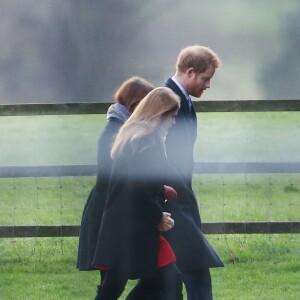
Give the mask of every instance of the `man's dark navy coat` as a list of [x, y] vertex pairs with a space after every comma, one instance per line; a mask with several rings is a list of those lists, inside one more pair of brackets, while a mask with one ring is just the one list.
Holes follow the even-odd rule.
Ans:
[[175, 225], [173, 229], [164, 235], [169, 241], [177, 257], [177, 264], [181, 272], [189, 273], [193, 273], [203, 269], [224, 266], [220, 259], [205, 237], [201, 229], [201, 221], [196, 197], [192, 189], [192, 176], [194, 164], [193, 151], [197, 135], [197, 120], [195, 111], [193, 106], [190, 111], [186, 97], [170, 77], [164, 85], [174, 91], [181, 98], [181, 105], [176, 120], [176, 124], [169, 130], [166, 141], [166, 150], [169, 163], [172, 167], [169, 178], [168, 184], [172, 186], [177, 191], [178, 195], [177, 201], [172, 203], [167, 202], [165, 210], [171, 212], [172, 217], [175, 221]]

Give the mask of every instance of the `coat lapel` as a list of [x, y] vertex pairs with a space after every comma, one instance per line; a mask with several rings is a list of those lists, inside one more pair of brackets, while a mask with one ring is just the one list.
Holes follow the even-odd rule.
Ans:
[[179, 96], [181, 100], [181, 104], [180, 111], [183, 115], [185, 120], [187, 122], [191, 137], [196, 138], [197, 132], [197, 120], [196, 113], [193, 106], [191, 111], [192, 112], [190, 112], [187, 100], [185, 96], [180, 89], [171, 78], [168, 78], [168, 79], [165, 84], [165, 86], [171, 89]]

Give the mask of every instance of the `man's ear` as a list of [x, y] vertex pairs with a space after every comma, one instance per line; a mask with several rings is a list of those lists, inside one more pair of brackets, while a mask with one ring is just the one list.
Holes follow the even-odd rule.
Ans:
[[192, 68], [188, 68], [186, 71], [187, 76], [190, 77], [194, 76], [195, 72], [194, 68], [190, 67]]

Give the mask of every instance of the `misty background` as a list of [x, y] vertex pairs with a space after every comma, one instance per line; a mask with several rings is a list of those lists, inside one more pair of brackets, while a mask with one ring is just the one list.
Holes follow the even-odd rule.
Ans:
[[208, 91], [202, 96], [203, 100], [300, 99], [300, 0], [213, 0], [209, 1], [189, 0], [154, 0], [150, 1], [126, 0], [0, 0], [0, 104], [19, 103], [94, 102], [111, 102], [115, 91], [122, 81], [133, 75], [142, 76], [157, 86], [163, 85], [167, 77], [174, 75], [177, 55], [181, 48], [191, 44], [201, 44], [211, 47], [221, 58], [223, 65], [217, 72]]

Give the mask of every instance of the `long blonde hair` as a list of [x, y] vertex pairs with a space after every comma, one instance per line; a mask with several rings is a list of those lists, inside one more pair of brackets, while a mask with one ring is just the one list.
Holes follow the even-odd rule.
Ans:
[[174, 93], [171, 89], [164, 87], [154, 88], [149, 94], [148, 93], [138, 105], [134, 112], [121, 128], [117, 135], [111, 150], [111, 158], [113, 159], [119, 156], [123, 151], [126, 144], [133, 142], [159, 129], [159, 127], [164, 117], [176, 113], [180, 106], [180, 101], [179, 96]]

